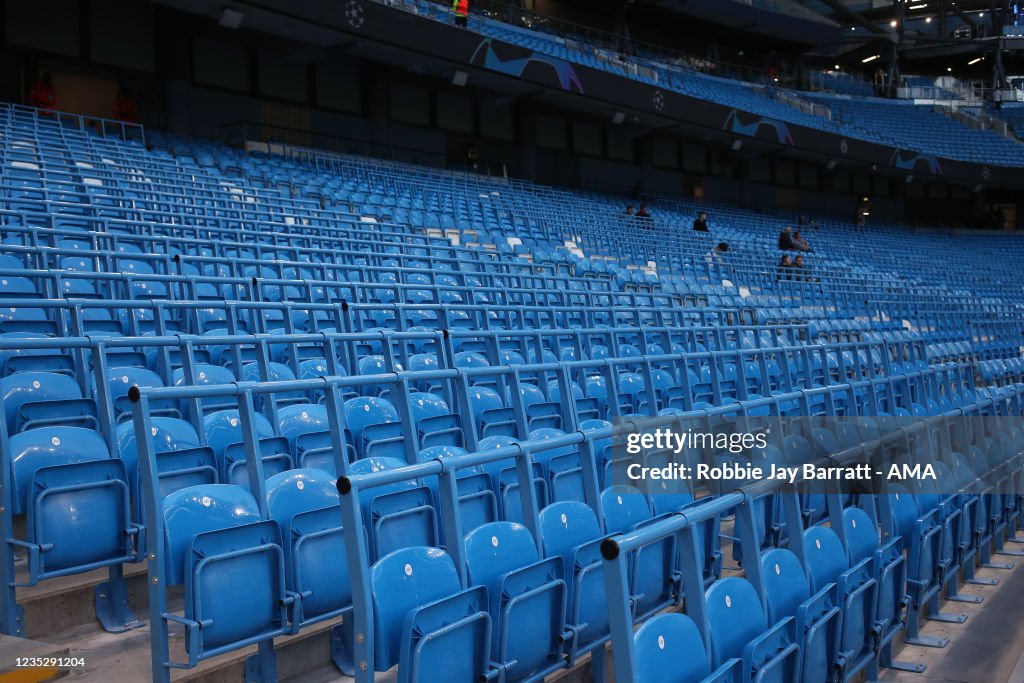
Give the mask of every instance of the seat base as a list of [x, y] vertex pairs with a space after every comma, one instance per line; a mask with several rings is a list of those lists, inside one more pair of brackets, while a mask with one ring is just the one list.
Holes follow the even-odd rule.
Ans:
[[278, 679], [276, 668], [276, 653], [273, 646], [273, 641], [268, 639], [258, 642], [258, 652], [246, 658], [245, 663], [245, 683], [276, 683]]
[[119, 575], [97, 585], [95, 589], [95, 610], [97, 618], [104, 630], [111, 633], [121, 633], [145, 626], [145, 622], [136, 618], [128, 603], [126, 587], [119, 567], [110, 569], [112, 573], [116, 570]]
[[990, 562], [985, 562], [980, 565], [984, 568], [995, 569], [1009, 570], [1013, 569], [1015, 565], [1012, 563]]
[[994, 586], [999, 584], [999, 579], [995, 578], [970, 578], [965, 580], [965, 584], [979, 585]]
[[909, 645], [914, 645], [923, 647], [940, 648], [938, 649], [945, 648], [949, 642], [948, 638], [937, 637], [925, 635], [919, 635], [915, 637], [907, 637], [904, 642]]
[[354, 654], [350, 645], [354, 642], [349, 626], [352, 620], [343, 618], [342, 622], [331, 628], [330, 637], [331, 661], [343, 675], [353, 677], [355, 673]]
[[927, 619], [947, 623], [956, 623], [958, 624], [966, 622], [968, 618], [966, 614], [961, 614], [945, 612], [938, 612], [926, 615]]
[[914, 673], [923, 673], [926, 669], [926, 665], [900, 661], [893, 661], [884, 666], [890, 669]]

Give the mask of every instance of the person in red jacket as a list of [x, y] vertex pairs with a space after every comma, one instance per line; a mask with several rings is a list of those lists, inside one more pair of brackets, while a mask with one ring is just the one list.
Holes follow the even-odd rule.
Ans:
[[52, 80], [52, 75], [48, 72], [43, 74], [41, 80], [37, 81], [30, 91], [28, 97], [28, 102], [29, 106], [36, 107], [41, 109], [50, 110], [54, 109], [56, 104], [56, 90]]
[[467, 27], [469, 11], [469, 0], [453, 0], [452, 6], [455, 16], [455, 21], [456, 25], [464, 28]]
[[140, 121], [139, 113], [129, 88], [122, 87], [114, 101], [113, 106], [113, 117], [117, 120], [129, 123], [138, 124]]

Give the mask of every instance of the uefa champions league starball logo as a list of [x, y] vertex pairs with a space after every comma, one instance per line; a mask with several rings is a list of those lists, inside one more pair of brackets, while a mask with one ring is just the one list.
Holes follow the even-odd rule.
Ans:
[[652, 97], [653, 105], [657, 111], [661, 111], [664, 106], [664, 94], [659, 90], [655, 91]]
[[358, 30], [363, 24], [365, 20], [364, 13], [364, 9], [361, 3], [357, 0], [349, 0], [345, 8], [345, 17], [351, 27]]

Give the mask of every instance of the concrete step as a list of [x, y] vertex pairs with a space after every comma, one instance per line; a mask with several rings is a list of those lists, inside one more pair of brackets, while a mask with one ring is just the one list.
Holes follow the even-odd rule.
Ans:
[[[67, 671], [59, 666], [62, 662], [46, 660], [70, 658], [69, 650], [66, 646], [3, 635], [0, 635], [0, 681], [15, 683], [39, 683], [53, 680], [65, 676]], [[30, 662], [31, 666], [19, 666], [18, 659], [39, 659], [44, 661]]]
[[[98, 632], [102, 630], [96, 618], [95, 605], [95, 588], [108, 579], [108, 570], [101, 569], [81, 574], [50, 579], [31, 587], [19, 588], [17, 594], [19, 603], [24, 609], [25, 637], [30, 638], [39, 638], [57, 642], [62, 637], [72, 638], [88, 632]], [[144, 619], [148, 600], [146, 581], [146, 567], [143, 562], [124, 566], [124, 572], [129, 590], [129, 601], [139, 619]], [[18, 572], [18, 581], [26, 578]]]

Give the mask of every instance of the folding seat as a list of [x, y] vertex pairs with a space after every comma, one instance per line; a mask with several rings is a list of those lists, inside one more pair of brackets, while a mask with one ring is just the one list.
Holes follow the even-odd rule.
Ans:
[[764, 583], [763, 589], [768, 623], [775, 624], [788, 617], [795, 619], [795, 632], [801, 652], [798, 680], [802, 683], [813, 683], [831, 680], [839, 657], [841, 612], [839, 605], [838, 586], [829, 582], [812, 595], [806, 574], [796, 555], [788, 549], [773, 548], [761, 554], [761, 573]]
[[[372, 455], [396, 455], [393, 449], [386, 452], [381, 447], [383, 441], [399, 442], [404, 438], [399, 420], [399, 413], [393, 404], [385, 398], [367, 397], [358, 397], [345, 401], [343, 408], [347, 442], [355, 448], [358, 457], [368, 457]], [[401, 450], [396, 451], [400, 458]]]
[[478, 435], [483, 438], [500, 435], [517, 437], [515, 419], [512, 409], [505, 406], [499, 394], [492, 388], [477, 385], [469, 388], [468, 393], [471, 411], [477, 426]]
[[[107, 377], [107, 385], [116, 421], [121, 421], [131, 419], [131, 404], [127, 394], [132, 387], [149, 388], [160, 388], [164, 386], [162, 379], [154, 372], [145, 368], [135, 367], [115, 367], [108, 369]], [[164, 415], [170, 417], [180, 417], [180, 413], [174, 401], [157, 400], [150, 402], [151, 415]]]
[[[361, 495], [363, 518], [368, 531], [369, 551], [371, 557], [382, 557], [397, 549], [421, 545], [438, 545], [440, 538], [437, 516], [431, 490], [419, 479], [411, 479], [365, 490]], [[406, 462], [394, 458], [373, 457], [357, 460], [351, 465], [349, 473], [353, 475], [373, 473], [406, 466]]]
[[[720, 530], [720, 519], [716, 515], [696, 527], [696, 542], [701, 551], [703, 581], [705, 586], [720, 577], [722, 566], [722, 558]], [[668, 480], [660, 480], [657, 485], [648, 481], [649, 490], [647, 495], [653, 514], [653, 519], [696, 508], [714, 499], [712, 495], [695, 500], [692, 494], [687, 491], [673, 492]], [[681, 540], [678, 535], [674, 542], [677, 549], [677, 557], [673, 566], [676, 570], [680, 566], [682, 549]], [[682, 596], [686, 586], [680, 585], [679, 595]]]
[[[258, 363], [249, 363], [242, 366], [241, 377], [243, 381], [260, 382], [272, 382], [291, 381], [297, 379], [294, 373], [288, 366], [275, 362], [269, 362], [268, 366], [267, 377], [263, 377]], [[271, 395], [277, 407], [294, 403], [302, 403], [307, 401], [307, 397], [301, 392], [282, 392]], [[267, 395], [260, 395], [256, 401], [258, 410], [262, 407], [262, 401], [266, 399]]]
[[95, 403], [90, 399], [82, 397], [81, 390], [76, 381], [64, 374], [31, 371], [16, 373], [0, 379], [0, 399], [3, 403], [8, 433], [14, 434], [27, 429], [49, 425], [75, 425], [95, 429], [99, 427]]
[[712, 672], [705, 647], [697, 626], [689, 616], [679, 613], [667, 613], [653, 617], [642, 625], [633, 636], [638, 680], [644, 683], [735, 683], [744, 679], [742, 659], [737, 658], [728, 659], [716, 670]]
[[[459, 509], [463, 531], [465, 532], [499, 519], [497, 499], [488, 473], [482, 467], [474, 466], [459, 469], [456, 474]], [[469, 453], [461, 447], [442, 445], [425, 448], [418, 453], [418, 462], [425, 462], [466, 455]], [[430, 489], [435, 501], [439, 501], [437, 477], [427, 477], [425, 483]]]
[[[209, 414], [203, 418], [203, 427], [206, 443], [214, 453], [219, 466], [219, 480], [224, 483], [236, 484], [248, 490], [249, 484], [245, 450], [241, 431], [239, 410], [220, 410]], [[292, 468], [293, 463], [290, 446], [287, 439], [276, 435], [271, 424], [263, 414], [254, 413], [254, 426], [266, 478]]]
[[[357, 362], [357, 374], [362, 375], [376, 375], [389, 374], [393, 372], [403, 372], [403, 367], [398, 363], [394, 363], [394, 368], [389, 368], [383, 356], [370, 355], [360, 358]], [[364, 385], [360, 387], [360, 392], [365, 395], [385, 397], [389, 394], [392, 385], [388, 384], [380, 384], [378, 385]]]
[[[0, 350], [0, 376], [6, 376], [15, 372], [32, 371], [67, 373], [72, 372], [74, 365], [71, 357], [66, 351], [59, 349], [35, 349], [25, 348], [18, 345], [13, 347]], [[33, 332], [8, 332], [0, 334], [0, 342], [17, 344], [18, 339], [37, 339], [47, 335]]]
[[888, 501], [893, 519], [894, 529], [898, 530], [907, 552], [906, 567], [906, 592], [909, 597], [906, 618], [907, 642], [914, 644], [935, 645], [937, 640], [929, 636], [922, 636], [919, 632], [921, 616], [947, 621], [962, 622], [966, 620], [965, 616], [946, 615], [939, 612], [940, 594], [948, 579], [949, 564], [952, 559], [953, 540], [960, 535], [952, 535], [953, 528], [946, 525], [941, 507], [937, 503], [937, 497], [932, 495], [914, 495], [901, 485], [891, 485]]
[[[675, 537], [668, 537], [641, 548], [630, 558], [631, 574], [631, 591], [638, 621], [677, 601], [679, 594], [680, 576], [677, 569]], [[642, 492], [632, 486], [612, 486], [601, 492], [601, 503], [605, 521], [606, 532], [610, 534], [627, 533], [643, 526], [652, 519], [651, 510], [647, 499]]]
[[[352, 597], [345, 556], [345, 539], [341, 525], [335, 477], [321, 470], [297, 469], [277, 474], [267, 480], [266, 494], [270, 517], [280, 525], [285, 555], [286, 586], [297, 596], [295, 612], [291, 619], [294, 624], [306, 625], [337, 616], [351, 609]], [[337, 561], [323, 562], [329, 556]]]
[[803, 544], [807, 573], [811, 581], [811, 589], [816, 593], [831, 583], [836, 583], [842, 614], [840, 632], [839, 658], [837, 667], [842, 681], [854, 680], [860, 671], [874, 662], [875, 620], [879, 591], [873, 556], [851, 562], [843, 545], [835, 531], [827, 527], [815, 526], [804, 532]]
[[[278, 412], [278, 433], [288, 440], [290, 450], [294, 455], [294, 463], [301, 468], [318, 468], [336, 474], [329, 431], [329, 420], [326, 406], [322, 404], [294, 404], [281, 408]], [[347, 457], [351, 460], [355, 460], [355, 448], [353, 444], [347, 443]]]
[[620, 414], [627, 415], [637, 414], [639, 409], [638, 405], [645, 391], [646, 387], [645, 383], [642, 377], [639, 373], [629, 372], [618, 374], [619, 408]]
[[878, 528], [865, 510], [857, 507], [848, 507], [843, 512], [843, 529], [851, 565], [856, 565], [870, 559], [874, 578], [877, 584], [876, 604], [874, 610], [875, 649], [879, 657], [869, 665], [868, 676], [872, 679], [877, 678], [878, 664], [889, 665], [892, 661], [892, 644], [904, 625], [903, 617], [906, 606], [906, 586], [907, 566], [903, 551], [903, 540], [900, 536], [880, 545]]
[[[189, 422], [179, 419], [155, 415], [151, 420], [151, 445], [156, 461], [158, 473], [165, 471], [165, 460], [173, 461], [175, 453], [199, 448], [202, 444], [194, 428]], [[116, 442], [120, 459], [124, 462], [133, 499], [138, 500], [138, 454], [133, 421], [118, 424], [116, 431]], [[134, 518], [139, 519], [142, 511], [137, 509]]]
[[800, 648], [795, 636], [795, 620], [791, 617], [785, 617], [773, 625], [769, 625], [760, 600], [752, 585], [745, 578], [729, 577], [714, 582], [705, 592], [706, 615], [710, 643], [711, 667], [722, 667], [730, 664], [730, 660], [742, 659], [742, 680], [772, 681], [778, 683], [796, 682], [799, 669]]
[[420, 448], [448, 445], [453, 446], [463, 446], [465, 442], [460, 416], [451, 413], [447, 403], [440, 397], [432, 393], [414, 392], [409, 395], [409, 403], [411, 410], [413, 422], [417, 430], [417, 437]]
[[[534, 459], [544, 472], [548, 482], [547, 486], [551, 500], [584, 500], [584, 489], [582, 463], [579, 450], [576, 446], [563, 446], [535, 452]], [[559, 429], [542, 428], [531, 431], [527, 438], [532, 441], [541, 441], [563, 437], [566, 433]]]
[[[193, 369], [192, 383], [186, 378], [183, 367], [176, 369], [172, 374], [172, 386], [199, 386], [233, 384], [237, 381], [232, 371], [222, 366], [201, 363], [197, 363]], [[233, 397], [217, 397], [215, 398], [201, 399], [197, 401], [201, 414], [235, 407], [235, 401]], [[190, 411], [181, 411], [185, 413]]]
[[104, 441], [96, 431], [72, 426], [46, 426], [9, 436], [6, 448], [9, 453], [13, 514], [25, 516], [25, 540], [10, 537], [8, 544], [27, 553], [28, 585], [35, 585], [39, 580], [91, 570], [95, 568], [135, 561], [135, 542], [140, 528], [132, 522], [128, 478], [124, 462], [110, 454]]
[[579, 656], [606, 642], [609, 637], [609, 619], [606, 600], [602, 557], [600, 553], [600, 544], [605, 537], [592, 510], [586, 504], [574, 501], [553, 503], [540, 511], [538, 526], [545, 557], [561, 557], [563, 564], [563, 577], [566, 583], [569, 598], [567, 602], [567, 626], [572, 633], [568, 646], [569, 664], [570, 668]]
[[[559, 428], [561, 424], [561, 416], [558, 403], [547, 400], [540, 388], [533, 384], [522, 382], [520, 386], [520, 398], [525, 409], [528, 428], [532, 430], [543, 428]], [[513, 398], [510, 387], [507, 396], [509, 405], [512, 405]]]
[[491, 641], [492, 626], [486, 589], [482, 585], [462, 590], [453, 561], [443, 550], [433, 547], [411, 547], [398, 550], [378, 560], [370, 569], [374, 628], [374, 669], [379, 672], [387, 671], [398, 664], [397, 681], [401, 683], [429, 683], [436, 681], [471, 683], [490, 679]]
[[468, 534], [465, 539], [468, 581], [471, 586], [485, 586], [490, 600], [490, 612], [492, 623], [492, 658], [501, 672], [499, 678], [506, 681], [540, 681], [545, 675], [564, 667], [563, 645], [572, 638], [565, 625], [566, 601], [566, 585], [562, 577], [562, 563], [559, 557], [539, 558], [535, 541], [527, 528], [519, 524], [502, 521], [483, 525]]
[[297, 597], [286, 589], [285, 555], [277, 522], [261, 519], [257, 503], [250, 492], [233, 485], [214, 484], [190, 487], [170, 493], [162, 502], [165, 530], [166, 584], [184, 588], [184, 614], [164, 613], [163, 619], [184, 628], [184, 639], [189, 668], [204, 659], [290, 632], [287, 615]]
[[[519, 482], [515, 460], [510, 458], [485, 464], [482, 468], [489, 478], [499, 506], [499, 518], [508, 521], [522, 522], [523, 518], [519, 490]], [[548, 499], [548, 484], [542, 464], [534, 461], [533, 469], [535, 493], [539, 506], [543, 507]], [[477, 452], [507, 447], [519, 443], [516, 439], [506, 436], [492, 436], [478, 441]]]

